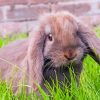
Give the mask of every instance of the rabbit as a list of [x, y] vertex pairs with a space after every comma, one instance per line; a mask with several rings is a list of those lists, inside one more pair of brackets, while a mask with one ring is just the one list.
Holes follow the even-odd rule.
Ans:
[[[29, 37], [21, 44], [23, 45], [17, 45], [17, 44], [13, 47], [9, 46], [9, 45], [5, 47], [0, 49], [0, 66], [1, 72], [4, 72], [2, 76], [9, 76], [12, 67], [10, 67], [8, 63], [4, 64], [4, 61], [2, 61], [2, 57], [4, 59], [8, 58], [7, 60], [15, 64], [25, 72], [24, 74], [20, 71], [19, 70], [15, 78], [14, 85], [16, 82], [16, 80], [22, 79], [22, 75], [23, 76], [25, 81], [28, 86], [27, 90], [29, 94], [33, 89], [35, 92], [39, 91], [38, 86], [39, 84], [44, 90], [46, 89], [45, 85], [45, 81], [48, 81], [52, 86], [52, 82], [50, 78], [51, 76], [56, 82], [56, 74], [57, 76], [59, 81], [64, 81], [64, 74], [69, 80], [70, 82], [70, 74], [67, 65], [70, 66], [72, 63], [73, 67], [74, 68], [72, 68], [74, 72], [76, 77], [75, 78], [77, 82], [78, 85], [80, 76], [83, 66], [82, 62], [87, 55], [88, 53], [99, 65], [100, 63], [100, 49], [99, 44], [100, 46], [100, 41], [94, 32], [74, 15], [66, 11], [61, 11], [63, 12], [56, 12], [48, 13], [41, 15], [39, 19], [38, 20], [36, 27], [29, 33]], [[7, 48], [12, 48], [11, 52], [9, 53]], [[17, 55], [15, 57], [14, 53], [15, 54]]]
[[[100, 49], [99, 44], [100, 46], [100, 41], [97, 37], [95, 33], [87, 26], [75, 16], [72, 14], [68, 12], [53, 12], [55, 13], [51, 13], [43, 15], [39, 20], [39, 24], [35, 31], [32, 33], [30, 33], [30, 42], [28, 50], [28, 55], [29, 73], [29, 81], [28, 81], [30, 85], [31, 86], [36, 90], [37, 88], [35, 84], [32, 80], [32, 79], [35, 80], [36, 83], [43, 86], [43, 78], [49, 82], [51, 82], [50, 77], [51, 75], [55, 80], [55, 71], [57, 71], [56, 73], [58, 74], [59, 80], [64, 79], [61, 77], [63, 77], [62, 73], [63, 71], [64, 72], [66, 76], [70, 77], [67, 68], [65, 68], [65, 66], [73, 62], [74, 62], [73, 68], [76, 75], [76, 79], [79, 85], [79, 79], [82, 69], [82, 63], [84, 59], [87, 55], [88, 53], [99, 65], [100, 63]], [[60, 70], [61, 67], [64, 67], [62, 72], [61, 70]]]

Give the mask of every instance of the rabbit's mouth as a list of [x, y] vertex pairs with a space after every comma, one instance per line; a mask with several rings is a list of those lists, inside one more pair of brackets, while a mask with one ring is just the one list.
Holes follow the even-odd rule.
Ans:
[[62, 63], [58, 62], [60, 63], [54, 64], [54, 63], [51, 59], [47, 58], [49, 59], [45, 58], [44, 60], [44, 64], [43, 68], [49, 67], [52, 68], [50, 67], [57, 68], [64, 67], [68, 67], [76, 63], [75, 62], [74, 60], [70, 61], [71, 62], [66, 61]]
[[[84, 52], [81, 50], [77, 50], [77, 52], [74, 56], [74, 54], [68, 56], [63, 53], [59, 52], [60, 53], [52, 52], [54, 53], [50, 53], [47, 55], [45, 56], [44, 54], [44, 67], [50, 66], [51, 67], [60, 68], [58, 67], [73, 65], [71, 64], [80, 62], [84, 55]], [[80, 51], [81, 51], [81, 52], [80, 53]]]

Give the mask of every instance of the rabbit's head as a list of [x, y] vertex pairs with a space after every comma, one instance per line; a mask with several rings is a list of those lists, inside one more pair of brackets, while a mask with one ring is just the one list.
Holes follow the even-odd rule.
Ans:
[[[64, 65], [69, 64], [72, 62], [76, 62], [76, 63], [80, 62], [83, 58], [85, 54], [89, 53], [90, 55], [94, 56], [95, 54], [93, 50], [95, 49], [95, 50], [98, 54], [100, 50], [100, 47], [98, 47], [98, 44], [100, 44], [100, 42], [93, 32], [90, 31], [85, 25], [81, 24], [81, 22], [77, 20], [78, 19], [71, 14], [67, 12], [58, 12], [56, 13], [51, 13], [43, 15], [38, 21], [38, 25], [37, 26], [33, 32], [31, 32], [29, 40], [28, 57], [29, 73], [31, 78], [30, 80], [34, 79], [33, 80], [38, 83], [41, 84], [42, 78], [42, 68], [44, 65], [44, 61], [45, 59], [49, 59], [52, 66], [53, 65], [55, 67], [60, 67]], [[31, 80], [31, 85], [33, 85], [33, 83]]]
[[73, 17], [69, 15], [68, 15], [65, 13], [61, 14], [63, 13], [59, 13], [55, 14], [48, 14], [42, 17], [44, 18], [40, 19], [40, 31], [42, 35], [43, 33], [45, 38], [44, 40], [43, 51], [43, 55], [45, 59], [50, 59], [51, 61], [51, 65], [54, 65], [56, 67], [60, 67], [62, 64], [62, 66], [70, 63], [74, 61], [78, 62], [80, 60], [83, 58], [84, 52], [86, 48], [85, 44], [82, 42], [77, 33], [78, 31], [78, 26], [75, 21]]

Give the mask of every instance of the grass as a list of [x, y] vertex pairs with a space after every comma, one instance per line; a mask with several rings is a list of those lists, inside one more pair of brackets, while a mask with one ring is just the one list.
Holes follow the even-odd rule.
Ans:
[[[0, 100], [100, 100], [100, 65], [99, 65], [89, 56], [87, 56], [83, 63], [84, 65], [84, 66], [80, 79], [80, 87], [78, 87], [76, 86], [76, 82], [74, 80], [72, 75], [71, 81], [72, 80], [70, 91], [68, 88], [64, 83], [63, 87], [64, 85], [64, 90], [62, 90], [59, 86], [57, 81], [55, 85], [56, 91], [54, 91], [54, 88], [51, 88], [48, 83], [47, 86], [49, 90], [50, 94], [51, 95], [47, 95], [41, 88], [40, 86], [39, 88], [41, 95], [42, 96], [38, 96], [34, 93], [33, 92], [28, 95], [27, 96], [25, 92], [23, 89], [22, 93], [15, 95], [13, 94], [11, 90], [10, 85], [9, 85], [5, 82], [1, 80], [0, 83]], [[24, 37], [25, 38], [28, 36], [24, 35], [18, 35], [20, 36], [16, 35], [18, 36], [14, 36], [10, 38], [8, 37], [4, 39], [0, 39], [0, 47], [4, 46], [5, 45], [14, 40], [19, 39]], [[100, 28], [96, 28], [96, 30], [98, 34], [99, 37], [100, 34]]]
[[96, 26], [98, 27], [95, 27], [95, 31], [97, 32], [97, 36], [100, 37], [100, 26]]
[[28, 37], [27, 36], [27, 35], [23, 33], [14, 35], [10, 36], [6, 36], [5, 38], [0, 38], [0, 47], [2, 47], [8, 44], [13, 41], [24, 38]]

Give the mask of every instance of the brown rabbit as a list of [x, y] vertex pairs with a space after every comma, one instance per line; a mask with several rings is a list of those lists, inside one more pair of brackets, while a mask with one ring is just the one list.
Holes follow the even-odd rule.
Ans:
[[[38, 24], [35, 29], [31, 32], [29, 37], [28, 40], [25, 40], [21, 42], [22, 44], [19, 43], [19, 45], [15, 43], [14, 46], [11, 46], [13, 43], [7, 46], [6, 46], [0, 50], [0, 68], [2, 73], [3, 79], [7, 76], [9, 77], [9, 76], [13, 67], [7, 63], [10, 62], [16, 64], [22, 70], [17, 72], [14, 82], [14, 85], [17, 84], [16, 81], [21, 79], [22, 80], [23, 73], [21, 72], [25, 72], [24, 75], [25, 73], [24, 81], [25, 79], [27, 85], [33, 88], [33, 90], [37, 91], [38, 89], [37, 84], [43, 86], [44, 82], [44, 80], [46, 80], [51, 84], [52, 84], [50, 78], [51, 77], [55, 80], [56, 74], [58, 77], [59, 82], [64, 80], [64, 73], [68, 78], [70, 81], [70, 76], [69, 71], [66, 65], [69, 65], [73, 63], [73, 68], [76, 75], [76, 79], [78, 83], [79, 78], [82, 68], [82, 62], [88, 53], [89, 54], [100, 64], [100, 41], [96, 36], [94, 32], [92, 31], [74, 16], [71, 14], [67, 12], [57, 12], [55, 13], [49, 13], [44, 15], [38, 20]], [[32, 88], [28, 88], [29, 92]], [[7, 62], [4, 61], [6, 60]]]

